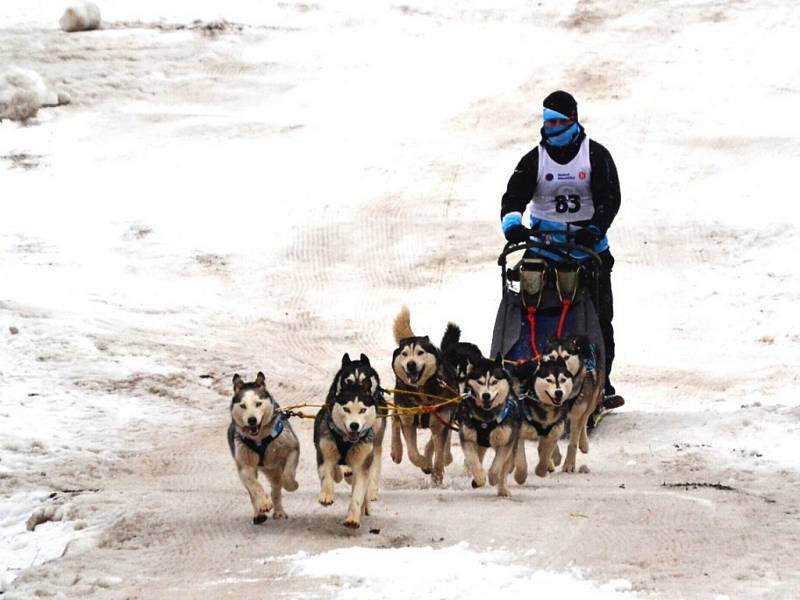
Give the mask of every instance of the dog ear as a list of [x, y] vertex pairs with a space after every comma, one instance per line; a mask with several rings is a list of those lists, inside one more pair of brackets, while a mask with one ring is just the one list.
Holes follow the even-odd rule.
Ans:
[[255, 382], [256, 386], [262, 388], [260, 387], [265, 387], [265, 377], [263, 373], [264, 372], [259, 371], [257, 374]]
[[501, 353], [498, 353], [495, 358], [495, 364], [499, 367], [503, 368], [503, 358]]
[[363, 353], [361, 353], [360, 357], [360, 361], [364, 364], [363, 365], [368, 367], [371, 366], [370, 363], [369, 358]]
[[238, 373], [233, 376], [232, 382], [233, 384], [234, 393], [238, 393], [241, 388], [244, 384], [243, 380], [242, 379], [239, 375]]
[[351, 360], [348, 353], [345, 353], [342, 358], [341, 367], [343, 368], [351, 364]]

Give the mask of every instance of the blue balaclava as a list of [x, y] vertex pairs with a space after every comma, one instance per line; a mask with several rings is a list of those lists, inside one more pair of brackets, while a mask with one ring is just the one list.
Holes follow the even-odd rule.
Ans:
[[571, 125], [552, 127], [543, 127], [541, 131], [543, 138], [549, 146], [562, 147], [568, 145], [578, 137], [580, 130], [578, 119], [577, 104], [573, 96], [566, 92], [559, 90], [548, 95], [543, 102], [543, 120], [558, 119], [569, 119], [575, 121]]

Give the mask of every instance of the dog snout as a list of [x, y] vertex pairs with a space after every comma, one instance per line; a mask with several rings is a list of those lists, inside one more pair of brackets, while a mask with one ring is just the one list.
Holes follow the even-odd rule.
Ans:
[[255, 427], [258, 423], [258, 419], [254, 416], [250, 416], [247, 420], [248, 425], [251, 427]]
[[489, 402], [491, 399], [491, 394], [487, 392], [483, 392], [481, 396], [481, 399], [485, 402]]
[[416, 362], [412, 361], [409, 361], [406, 365], [406, 370], [410, 373], [415, 373], [417, 370], [417, 366]]
[[563, 391], [559, 389], [557, 390], [556, 390], [554, 395], [556, 399], [560, 401], [562, 399], [563, 395]]
[[358, 432], [359, 428], [359, 424], [356, 422], [352, 422], [349, 426], [350, 430], [355, 433], [356, 432]]

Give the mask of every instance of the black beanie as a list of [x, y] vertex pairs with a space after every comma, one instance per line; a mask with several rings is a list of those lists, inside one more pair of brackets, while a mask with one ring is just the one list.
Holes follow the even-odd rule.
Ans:
[[558, 90], [548, 95], [544, 100], [543, 104], [544, 108], [548, 108], [556, 111], [576, 121], [578, 120], [577, 102], [572, 95], [564, 91]]

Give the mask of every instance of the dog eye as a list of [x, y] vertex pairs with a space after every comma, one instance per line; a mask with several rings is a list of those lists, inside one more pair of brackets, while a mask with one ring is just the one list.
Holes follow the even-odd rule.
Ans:
[[239, 406], [240, 408], [245, 409], [246, 409], [246, 405], [244, 403], [240, 403]]
[[417, 350], [416, 353], [417, 356], [422, 356], [424, 353], [424, 351], [422, 350]]
[[343, 410], [344, 412], [349, 414], [351, 412], [349, 408], [347, 407], [343, 407]]
[[367, 410], [366, 408], [363, 408], [359, 410], [360, 415], [361, 414], [364, 414]]
[[256, 402], [255, 406], [257, 407], [255, 408], [260, 408], [262, 406], [262, 402]]

